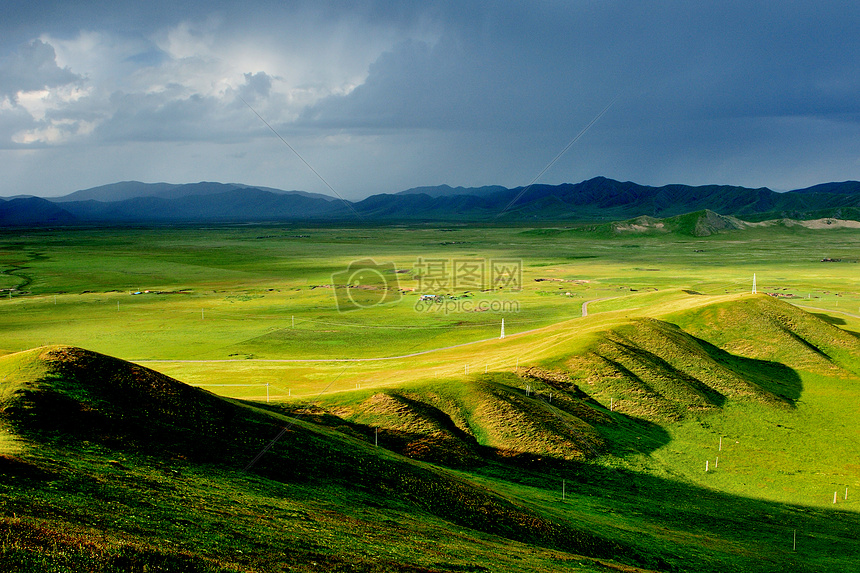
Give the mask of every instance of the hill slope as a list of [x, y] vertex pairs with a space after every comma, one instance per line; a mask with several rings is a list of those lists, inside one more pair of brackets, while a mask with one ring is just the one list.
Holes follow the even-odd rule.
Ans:
[[571, 354], [566, 352], [510, 374], [496, 373], [455, 381], [436, 380], [413, 386], [325, 398], [324, 403], [332, 414], [355, 423], [376, 427], [388, 446], [407, 456], [462, 468], [481, 463], [481, 457], [532, 460], [586, 460], [617, 453], [618, 419], [607, 410], [635, 419], [658, 442], [665, 443], [668, 437], [657, 428], [688, 418], [718, 412], [730, 402], [754, 404], [763, 411], [793, 409], [803, 390], [801, 371], [831, 375], [835, 372], [859, 374], [860, 340], [814, 316], [774, 298], [764, 295], [705, 306], [663, 319], [641, 318], [621, 321], [617, 326], [592, 336], [586, 344]]
[[[363, 439], [352, 438], [317, 425], [225, 399], [181, 383], [150, 370], [109, 357], [71, 347], [51, 347], [0, 357], [2, 422], [7, 448], [1, 464], [14, 475], [56, 477], [54, 470], [29, 460], [33, 453], [50, 452], [49, 456], [63, 455], [84, 456], [93, 449], [126, 459], [150, 459], [159, 464], [210, 464], [243, 478], [240, 469], [254, 459], [253, 471], [276, 483], [355, 489], [375, 499], [377, 506], [422, 514], [504, 538], [599, 557], [635, 552], [569, 525], [549, 521], [534, 512], [493, 492], [436, 468], [425, 466], [376, 448]], [[270, 442], [273, 436], [284, 436], [274, 448]], [[105, 464], [90, 457], [81, 463]], [[71, 470], [70, 480], [82, 479]], [[278, 433], [278, 427], [286, 427], [287, 433]]]

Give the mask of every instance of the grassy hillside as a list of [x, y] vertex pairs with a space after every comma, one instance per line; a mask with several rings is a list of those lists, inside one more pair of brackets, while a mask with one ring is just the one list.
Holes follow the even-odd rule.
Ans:
[[[93, 553], [118, 570], [125, 560], [150, 565], [188, 561], [207, 571], [206, 559], [147, 546], [151, 536], [168, 534], [175, 525], [203, 546], [194, 553], [201, 556], [216, 550], [232, 527], [249, 527], [243, 521], [243, 488], [260, 488], [280, 498], [293, 485], [323, 496], [347, 494], [386, 513], [406, 513], [449, 528], [467, 527], [466, 547], [471, 536], [507, 539], [590, 557], [635, 556], [637, 551], [568, 524], [553, 522], [522, 505], [443, 470], [413, 462], [355, 438], [306, 421], [219, 398], [146, 369], [80, 349], [54, 346], [0, 358], [3, 381], [2, 412], [8, 435], [19, 444], [3, 452], [5, 509], [15, 515], [5, 522], [17, 534], [3, 546], [3, 559], [63, 564], [66, 552]], [[236, 503], [227, 513], [210, 508], [224, 519], [228, 531], [213, 531], [212, 514], [196, 526], [198, 512], [206, 513], [221, 491], [188, 506], [168, 480], [141, 479], [151, 464], [167, 475], [191, 473], [205, 489], [238, 489]], [[242, 529], [232, 548], [241, 554], [258, 544]], [[306, 510], [279, 516], [271, 516], [278, 524], [295, 519], [317, 522]], [[320, 558], [337, 565], [340, 561], [361, 568], [347, 552]], [[66, 527], [78, 529], [78, 538], [92, 536], [94, 527], [105, 529], [91, 544], [66, 534]], [[282, 440], [257, 459], [279, 427], [288, 429]], [[37, 493], [45, 501], [26, 509], [27, 489]], [[248, 556], [253, 566], [265, 566], [271, 555]], [[50, 539], [54, 549], [40, 547], [29, 535]], [[36, 523], [43, 510], [54, 517], [49, 525]], [[348, 530], [335, 528], [322, 534], [347, 536]], [[138, 481], [137, 487], [124, 491], [128, 481]], [[253, 474], [241, 470], [253, 460]], [[370, 567], [390, 570], [384, 562]], [[124, 486], [110, 483], [118, 475]], [[307, 570], [317, 570], [313, 563], [305, 563]], [[155, 496], [146, 502], [144, 490]], [[342, 502], [333, 502], [335, 514]], [[398, 523], [386, 519], [396, 531]], [[70, 546], [57, 551], [56, 544]]]
[[[223, 399], [140, 367], [80, 349], [52, 346], [0, 358], [3, 419], [11, 446], [0, 457], [4, 536], [0, 561], [19, 570], [126, 570], [249, 571], [291, 570], [468, 571], [745, 570], [848, 570], [860, 551], [860, 541], [848, 533], [857, 520], [853, 513], [826, 511], [728, 496], [684, 481], [667, 480], [608, 464], [576, 460], [618, 454], [599, 441], [599, 430], [620, 425], [615, 434], [640, 432], [649, 425], [605, 410], [578, 391], [560, 374], [534, 368], [506, 376], [479, 376], [464, 385], [414, 386], [399, 392], [356, 393], [337, 417], [320, 408], [264, 407]], [[247, 472], [242, 469], [286, 427], [288, 431]], [[793, 529], [799, 529], [801, 553], [787, 550]], [[452, 453], [430, 464], [419, 461], [435, 450]], [[518, 385], [526, 379], [535, 392], [526, 398]], [[458, 456], [453, 443], [464, 444], [466, 456]]]

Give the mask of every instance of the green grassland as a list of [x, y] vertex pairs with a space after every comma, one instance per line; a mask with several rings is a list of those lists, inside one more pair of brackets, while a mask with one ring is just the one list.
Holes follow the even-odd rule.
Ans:
[[[0, 325], [0, 499], [5, 533], [0, 562], [23, 570], [354, 571], [854, 571], [860, 559], [860, 430], [856, 425], [860, 391], [860, 234], [851, 229], [753, 228], [696, 238], [682, 233], [615, 233], [607, 226], [560, 228], [434, 226], [329, 228], [257, 227], [41, 230], [0, 234], [0, 289]], [[416, 310], [428, 288], [417, 279], [420, 260], [486, 260], [522, 260], [522, 289], [448, 285], [444, 305]], [[332, 278], [366, 257], [397, 269], [385, 276], [392, 301], [339, 313]], [[370, 303], [379, 298], [379, 288], [347, 293]], [[255, 464], [246, 467], [284, 427], [289, 429]], [[475, 313], [479, 300], [494, 308]]]
[[[73, 344], [129, 359], [225, 359], [233, 357], [278, 358], [330, 358], [396, 355], [484, 338], [498, 333], [500, 313], [414, 311], [422, 291], [412, 272], [419, 258], [488, 260], [499, 257], [523, 260], [523, 291], [447, 289], [443, 292], [475, 301], [518, 304], [506, 317], [507, 332], [527, 330], [579, 316], [582, 301], [675, 288], [717, 294], [746, 292], [751, 286], [752, 274], [757, 272], [759, 291], [775, 290], [811, 298], [816, 306], [860, 313], [856, 282], [858, 255], [854, 230], [753, 229], [732, 240], [732, 234], [703, 238], [679, 236], [596, 238], [581, 230], [567, 230], [546, 236], [527, 229], [497, 228], [474, 230], [466, 228], [269, 229], [268, 228], [180, 229], [6, 233], [0, 237], [0, 278], [19, 282], [22, 290], [1, 296], [2, 349], [16, 351], [47, 343]], [[390, 277], [404, 291], [397, 302], [346, 313], [337, 313], [331, 275], [346, 270], [351, 261], [367, 258], [392, 263], [404, 273]], [[649, 304], [648, 298], [632, 304], [625, 298], [595, 303], [595, 311]], [[128, 295], [143, 290], [176, 294]], [[843, 259], [841, 263], [820, 263], [826, 257]]]

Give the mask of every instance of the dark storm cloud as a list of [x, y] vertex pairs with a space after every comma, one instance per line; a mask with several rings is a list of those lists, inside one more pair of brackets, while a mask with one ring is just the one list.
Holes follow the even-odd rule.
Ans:
[[506, 9], [484, 14], [479, 22], [459, 21], [436, 43], [406, 42], [385, 53], [371, 66], [366, 82], [347, 95], [329, 97], [306, 111], [303, 119], [333, 126], [522, 128], [528, 125], [574, 127], [565, 120], [579, 106], [594, 110], [596, 104], [620, 93], [646, 122], [666, 119], [678, 121], [706, 118], [810, 115], [850, 121], [856, 118], [860, 80], [860, 41], [855, 31], [860, 23], [857, 8], [828, 9], [821, 5], [716, 3], [640, 3], [570, 4], [536, 7], [532, 4], [506, 5]]
[[[669, 182], [801, 186], [827, 179], [860, 178], [860, 154], [855, 143], [860, 135], [860, 8], [851, 3], [614, 1], [476, 3], [472, 2], [183, 2], [156, 0], [150, 3], [44, 2], [11, 7], [0, 27], [0, 148], [54, 145], [56, 160], [62, 145], [120, 146], [139, 142], [224, 144], [241, 147], [260, 144], [255, 154], [231, 148], [224, 157], [245, 158], [232, 180], [271, 170], [264, 184], [294, 186], [277, 180], [282, 149], [242, 99], [303, 150], [333, 180], [340, 179], [352, 195], [431, 183], [520, 185], [532, 179], [608, 102], [618, 100], [605, 115], [543, 178], [545, 182], [571, 181], [601, 175], [655, 184]], [[177, 154], [175, 173], [186, 173], [187, 160]], [[134, 157], [126, 165], [143, 165], [144, 157]]]
[[80, 81], [81, 77], [73, 73], [67, 68], [60, 68], [56, 62], [56, 55], [53, 47], [38, 40], [33, 41], [21, 46], [14, 52], [0, 61], [0, 95], [12, 96], [19, 91], [33, 91]]

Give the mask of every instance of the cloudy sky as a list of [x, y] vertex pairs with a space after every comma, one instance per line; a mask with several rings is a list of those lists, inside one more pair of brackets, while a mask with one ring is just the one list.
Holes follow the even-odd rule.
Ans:
[[615, 1], [438, 2], [381, 0], [377, 2], [301, 1], [44, 1], [5, 3], [0, 25], [0, 196], [27, 194], [50, 196], [122, 180], [189, 182], [209, 180], [332, 193], [256, 115], [260, 115], [341, 195], [350, 199], [422, 185], [527, 185], [597, 116], [606, 111], [538, 180], [544, 183], [576, 182], [599, 175], [653, 185], [723, 183], [788, 190], [822, 182], [860, 179], [860, 5], [851, 2]]

